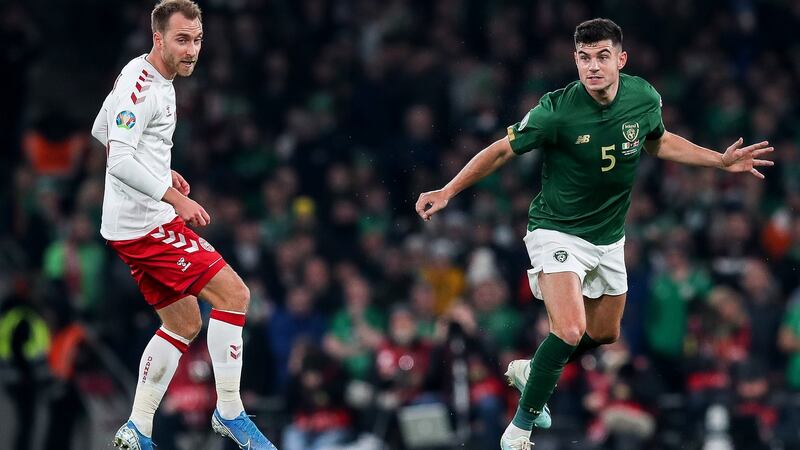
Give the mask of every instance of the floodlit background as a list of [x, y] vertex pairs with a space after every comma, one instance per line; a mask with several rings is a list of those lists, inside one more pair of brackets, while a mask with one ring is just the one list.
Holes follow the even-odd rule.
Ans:
[[[192, 197], [208, 209], [214, 224], [200, 231], [244, 278], [253, 293], [247, 325], [243, 394], [247, 409], [281, 450], [442, 448], [495, 449], [519, 397], [500, 376], [511, 359], [529, 357], [548, 330], [542, 303], [532, 300], [525, 276], [529, 265], [523, 242], [528, 204], [539, 189], [540, 157], [535, 153], [517, 159], [460, 196], [429, 224], [414, 215], [413, 204], [420, 192], [442, 186], [475, 154], [534, 106], [542, 94], [576, 79], [571, 40], [576, 23], [597, 16], [609, 17], [622, 26], [630, 62], [624, 72], [646, 77], [663, 95], [666, 128], [718, 151], [742, 135], [746, 141], [771, 140], [778, 165], [764, 170], [767, 180], [678, 166], [643, 155], [627, 226], [628, 303], [621, 340], [567, 367], [552, 398], [553, 430], [533, 433], [537, 449], [800, 448], [800, 106], [800, 2], [792, 0], [495, 1], [481, 0], [202, 0], [205, 39], [195, 76], [175, 81], [178, 106], [173, 165], [192, 185]], [[149, 15], [153, 1], [5, 1], [0, 4], [0, 181], [0, 449], [107, 449], [113, 432], [127, 419], [140, 354], [159, 324], [122, 263], [98, 234], [106, 153], [88, 134], [93, 119], [123, 64], [150, 49]], [[184, 357], [155, 421], [157, 449], [228, 449], [208, 426], [215, 395], [203, 334]]]

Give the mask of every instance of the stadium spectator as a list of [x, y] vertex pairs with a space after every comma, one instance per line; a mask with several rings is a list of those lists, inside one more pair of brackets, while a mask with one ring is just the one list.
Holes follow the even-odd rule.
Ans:
[[298, 286], [290, 290], [284, 306], [280, 308], [272, 315], [266, 328], [268, 337], [267, 341], [273, 356], [272, 363], [267, 366], [276, 372], [276, 377], [280, 386], [284, 386], [288, 380], [289, 360], [296, 341], [302, 340], [316, 346], [320, 346], [326, 329], [326, 324], [322, 315], [316, 309], [314, 301], [308, 289]]
[[322, 450], [330, 446], [343, 443], [348, 439], [353, 422], [352, 414], [344, 405], [344, 385], [340, 380], [343, 375], [337, 363], [319, 351], [317, 347], [302, 338], [293, 347], [289, 365], [290, 379], [286, 394], [286, 401], [291, 420], [284, 430], [283, 447], [287, 450]]
[[382, 311], [372, 305], [371, 290], [367, 281], [362, 278], [350, 278], [345, 287], [345, 306], [332, 317], [328, 334], [324, 337], [324, 348], [329, 354], [342, 363], [349, 376], [356, 379], [364, 380], [368, 377], [375, 351], [383, 340], [383, 331], [385, 327], [385, 319]]

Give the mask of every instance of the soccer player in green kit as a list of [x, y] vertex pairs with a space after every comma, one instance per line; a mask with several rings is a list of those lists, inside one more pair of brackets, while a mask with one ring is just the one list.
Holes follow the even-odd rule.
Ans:
[[526, 243], [532, 266], [528, 273], [530, 287], [535, 296], [543, 300], [549, 317], [550, 333], [539, 346], [532, 360], [520, 360], [510, 363], [506, 376], [522, 393], [517, 412], [501, 438], [501, 450], [530, 449], [530, 437], [533, 427], [549, 428], [551, 420], [546, 404], [566, 363], [589, 350], [615, 341], [619, 336], [627, 289], [626, 271], [624, 263], [624, 225], [641, 150], [666, 160], [692, 165], [720, 168], [729, 172], [746, 172], [763, 179], [757, 167], [774, 165], [772, 161], [758, 159], [773, 149], [766, 141], [744, 147], [741, 137], [722, 153], [701, 147], [665, 130], [661, 115], [661, 97], [644, 79], [620, 73], [628, 58], [622, 47], [622, 30], [609, 19], [593, 19], [576, 26], [574, 57], [580, 79], [559, 90], [544, 95], [538, 104], [518, 123], [507, 128], [507, 136], [482, 149], [443, 189], [422, 193], [416, 204], [416, 212], [426, 221], [447, 205], [449, 200], [517, 155], [540, 148], [544, 160], [541, 191], [531, 203]]

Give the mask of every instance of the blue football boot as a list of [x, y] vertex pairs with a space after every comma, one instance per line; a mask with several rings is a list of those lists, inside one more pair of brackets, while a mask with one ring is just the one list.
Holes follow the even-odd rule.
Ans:
[[128, 420], [117, 432], [113, 441], [113, 446], [125, 450], [153, 450], [155, 446], [151, 438], [144, 436], [137, 428], [132, 421]]
[[213, 430], [219, 434], [230, 438], [243, 450], [278, 450], [258, 429], [249, 416], [243, 412], [235, 418], [230, 420], [223, 419], [220, 415], [218, 410], [215, 409], [211, 421]]

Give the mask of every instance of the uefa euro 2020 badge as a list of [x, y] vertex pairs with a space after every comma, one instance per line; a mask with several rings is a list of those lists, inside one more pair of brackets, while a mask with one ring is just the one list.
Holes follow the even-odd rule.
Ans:
[[133, 112], [125, 110], [120, 112], [116, 117], [116, 124], [118, 128], [130, 129], [133, 128], [136, 122], [136, 117]]

